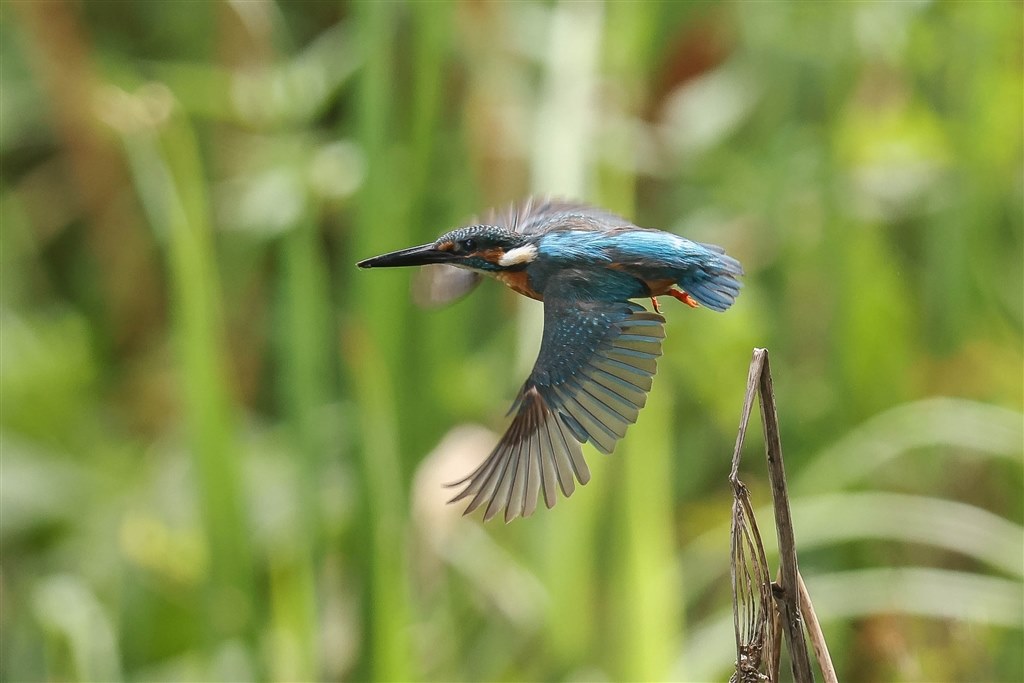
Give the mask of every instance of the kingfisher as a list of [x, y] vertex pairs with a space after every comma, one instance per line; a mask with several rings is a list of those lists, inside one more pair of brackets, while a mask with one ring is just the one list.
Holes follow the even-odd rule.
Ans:
[[[513, 421], [494, 449], [472, 473], [448, 486], [461, 488], [449, 503], [469, 499], [464, 515], [484, 506], [485, 522], [503, 510], [505, 522], [534, 513], [541, 495], [548, 509], [556, 505], [558, 489], [567, 498], [591, 476], [580, 445], [587, 442], [609, 455], [646, 402], [666, 332], [657, 297], [670, 296], [690, 306], [724, 312], [740, 293], [742, 266], [719, 246], [692, 241], [662, 230], [638, 227], [623, 217], [596, 207], [566, 200], [532, 198], [445, 233], [431, 243], [392, 252], [358, 262], [359, 268], [430, 266], [441, 273], [435, 298], [450, 300], [469, 292], [486, 275], [494, 278], [521, 294], [544, 303], [544, 319], [540, 355], [509, 411]], [[650, 298], [653, 312], [633, 301]]]

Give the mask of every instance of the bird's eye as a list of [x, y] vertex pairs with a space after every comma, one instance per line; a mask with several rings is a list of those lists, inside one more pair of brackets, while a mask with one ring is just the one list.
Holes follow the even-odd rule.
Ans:
[[475, 239], [465, 239], [458, 242], [461, 251], [467, 252], [471, 252], [475, 250], [477, 246]]

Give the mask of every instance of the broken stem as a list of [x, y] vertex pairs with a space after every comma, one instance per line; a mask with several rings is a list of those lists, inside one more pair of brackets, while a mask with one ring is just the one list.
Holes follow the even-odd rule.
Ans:
[[802, 613], [809, 637], [825, 683], [838, 683], [838, 681], [825, 639], [815, 612], [808, 592], [802, 576], [798, 574], [798, 580]]

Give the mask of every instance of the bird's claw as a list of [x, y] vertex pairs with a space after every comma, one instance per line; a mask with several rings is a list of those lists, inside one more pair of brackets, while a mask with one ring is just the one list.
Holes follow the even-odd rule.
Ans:
[[670, 289], [667, 294], [693, 308], [699, 307], [699, 303], [692, 298], [686, 291]]
[[660, 306], [656, 298], [652, 296], [651, 299], [655, 313], [661, 314], [660, 313]]

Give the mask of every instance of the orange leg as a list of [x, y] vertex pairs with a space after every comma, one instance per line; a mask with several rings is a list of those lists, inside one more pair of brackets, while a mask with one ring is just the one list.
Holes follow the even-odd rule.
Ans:
[[655, 312], [659, 314], [660, 314], [660, 306], [656, 298], [655, 297], [651, 297], [651, 299], [653, 306]]
[[667, 294], [693, 308], [699, 307], [699, 304], [687, 293], [685, 291], [673, 289], [668, 289]]

